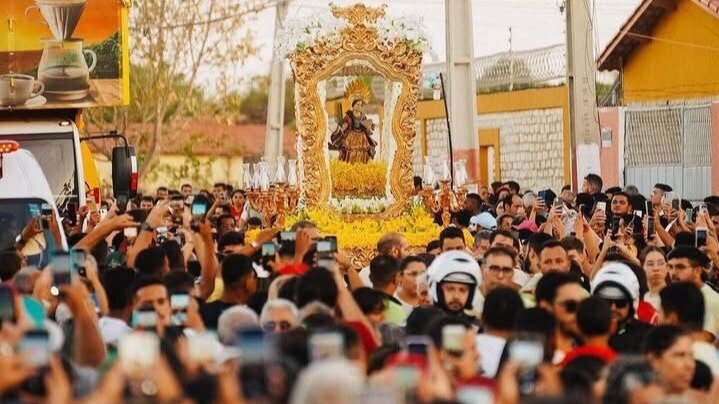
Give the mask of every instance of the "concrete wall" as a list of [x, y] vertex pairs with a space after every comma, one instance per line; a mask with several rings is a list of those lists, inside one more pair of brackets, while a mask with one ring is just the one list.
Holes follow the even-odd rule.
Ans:
[[604, 182], [606, 188], [614, 186], [623, 186], [624, 179], [623, 176], [623, 162], [620, 156], [620, 138], [623, 134], [624, 128], [620, 124], [620, 110], [617, 106], [610, 108], [600, 108], [599, 113], [600, 131], [607, 130], [611, 131], [611, 146], [606, 148], [604, 144], [600, 144], [601, 176]]
[[[518, 180], [524, 187], [536, 189], [543, 187], [560, 188], [571, 181], [568, 99], [566, 86], [479, 95], [477, 99], [479, 134], [473, 139], [453, 139], [455, 160], [466, 159], [470, 181], [487, 184], [493, 180]], [[423, 153], [432, 156], [443, 156], [447, 151], [445, 114], [442, 102], [430, 100], [418, 102], [417, 118], [421, 123], [418, 137], [423, 139]]]
[[639, 46], [629, 57], [623, 69], [623, 83], [624, 101], [628, 103], [655, 100], [699, 98], [719, 93], [719, 80], [717, 80], [717, 65], [719, 65], [719, 53], [712, 49], [719, 48], [719, 19], [690, 0], [679, 0], [677, 10], [667, 12], [654, 28], [650, 36], [661, 39], [649, 40]]
[[560, 190], [564, 184], [563, 139], [562, 108], [545, 109], [480, 115], [478, 119], [480, 129], [498, 128], [500, 132], [500, 151], [499, 156], [502, 178], [506, 180], [514, 180], [520, 183], [524, 188], [536, 190], [548, 188]]

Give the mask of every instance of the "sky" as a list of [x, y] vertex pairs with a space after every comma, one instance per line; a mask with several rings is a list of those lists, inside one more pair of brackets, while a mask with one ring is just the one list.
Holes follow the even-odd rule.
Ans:
[[[474, 27], [474, 45], [476, 57], [489, 55], [509, 50], [509, 27], [512, 27], [512, 50], [523, 50], [537, 48], [564, 43], [564, 17], [559, 10], [560, 0], [472, 0], [472, 8]], [[430, 34], [433, 54], [426, 55], [427, 62], [445, 60], [445, 23], [444, 0], [366, 0], [362, 2], [368, 5], [387, 4], [390, 15], [414, 14], [422, 16]], [[594, 0], [595, 4], [594, 23], [596, 52], [600, 52], [613, 37], [641, 0]], [[275, 9], [271, 8], [259, 13], [249, 25], [254, 33], [259, 51], [257, 56], [251, 58], [242, 69], [242, 73], [248, 77], [268, 74], [272, 56]], [[328, 7], [329, 0], [291, 0], [288, 18], [310, 15]], [[355, 4], [358, 0], [333, 0], [336, 5]]]

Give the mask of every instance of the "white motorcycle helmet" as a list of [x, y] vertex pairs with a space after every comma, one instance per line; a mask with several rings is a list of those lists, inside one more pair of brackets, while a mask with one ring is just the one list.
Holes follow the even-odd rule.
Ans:
[[638, 279], [635, 273], [625, 264], [618, 262], [611, 262], [601, 267], [591, 282], [591, 294], [610, 299], [622, 299], [628, 296], [633, 301], [633, 305], [636, 310], [639, 301], [640, 287]]
[[470, 294], [465, 309], [471, 309], [474, 296], [476, 289], [482, 284], [482, 277], [479, 265], [473, 256], [463, 251], [449, 251], [438, 255], [428, 269], [429, 287], [429, 292], [433, 302], [441, 305], [443, 302], [443, 297], [439, 290], [443, 282], [461, 283], [471, 285], [470, 290]]

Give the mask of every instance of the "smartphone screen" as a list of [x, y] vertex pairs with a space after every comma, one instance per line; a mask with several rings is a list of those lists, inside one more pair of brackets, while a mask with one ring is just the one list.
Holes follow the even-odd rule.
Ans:
[[648, 221], [647, 230], [647, 237], [649, 240], [653, 240], [655, 236], [655, 228], [654, 219], [650, 218]]
[[344, 336], [338, 332], [332, 331], [328, 332], [317, 332], [311, 335], [310, 336], [308, 341], [310, 357], [311, 361], [316, 361], [334, 358], [339, 358], [344, 357]]
[[183, 325], [187, 320], [187, 310], [189, 303], [190, 297], [188, 293], [173, 293], [170, 298], [171, 308], [173, 312], [172, 316], [173, 324], [178, 325]]
[[67, 219], [69, 224], [73, 226], [77, 225], [77, 204], [73, 202], [68, 202], [67, 207]]
[[538, 199], [539, 199], [546, 204], [546, 194], [547, 194], [546, 190], [543, 190], [538, 192]]
[[153, 331], [155, 330], [157, 323], [157, 314], [154, 308], [141, 308], [133, 311], [133, 326], [146, 330]]
[[23, 355], [31, 367], [38, 368], [48, 365], [51, 353], [49, 345], [49, 333], [45, 330], [29, 330], [24, 335], [19, 344], [19, 353]]
[[461, 386], [456, 389], [456, 399], [459, 404], [491, 404], [495, 402], [495, 397], [493, 392], [490, 388], [479, 386]]
[[694, 212], [692, 208], [688, 208], [685, 213], [685, 222], [688, 223], [693, 223], [693, 218]]
[[129, 227], [131, 228], [125, 228], [123, 231], [123, 233], [124, 237], [132, 239], [137, 237], [138, 233], [137, 228], [133, 227]]
[[191, 207], [191, 214], [194, 216], [202, 216], [206, 215], [207, 210], [207, 206], [204, 202], [200, 202], [194, 201]]
[[14, 295], [13, 291], [9, 286], [0, 284], [0, 321], [8, 321], [15, 322], [16, 320], [15, 308], [14, 299]]
[[432, 343], [431, 338], [424, 336], [417, 336], [411, 335], [406, 337], [405, 341], [407, 352], [411, 354], [427, 357], [428, 352], [428, 348]]
[[290, 241], [296, 241], [296, 232], [288, 231], [284, 231], [280, 232], [280, 240], [281, 242]]
[[81, 276], [86, 277], [86, 272], [85, 268], [86, 258], [85, 251], [81, 250], [72, 249], [70, 252], [71, 263], [73, 272], [77, 272]]
[[333, 252], [332, 249], [332, 243], [329, 241], [325, 240], [321, 240], [316, 243], [317, 245], [317, 252], [320, 253], [324, 253]]
[[418, 386], [420, 374], [420, 370], [416, 366], [408, 365], [398, 365], [395, 369], [396, 382], [402, 390], [406, 391], [415, 389]]
[[544, 355], [544, 348], [542, 342], [538, 339], [534, 340], [530, 339], [518, 339], [511, 342], [509, 348], [509, 356], [511, 360], [518, 364], [519, 368], [519, 387], [520, 393], [524, 395], [531, 394], [536, 386], [537, 374], [537, 366], [542, 362]]
[[466, 328], [461, 325], [447, 325], [442, 328], [442, 339], [443, 349], [449, 352], [462, 352], [463, 350], [462, 341], [466, 332]]
[[263, 257], [274, 257], [277, 249], [275, 244], [272, 242], [267, 242], [262, 244], [262, 248], [261, 252]]
[[696, 243], [696, 247], [698, 248], [706, 246], [707, 240], [707, 229], [702, 227], [697, 227], [695, 233]]
[[601, 201], [603, 202], [597, 202], [597, 210], [599, 210], [606, 213], [606, 202]]
[[157, 336], [153, 333], [141, 332], [133, 332], [121, 338], [118, 344], [118, 357], [123, 368], [131, 377], [140, 376], [145, 376], [146, 371], [159, 359], [160, 351], [160, 342]]
[[243, 329], [238, 332], [237, 337], [237, 344], [241, 351], [241, 358], [243, 363], [262, 363], [265, 358], [265, 333], [260, 329]]
[[58, 251], [53, 254], [51, 265], [53, 276], [53, 285], [50, 292], [55, 296], [59, 296], [59, 291], [61, 286], [72, 283], [72, 267], [70, 255], [66, 252], [62, 251]]
[[333, 252], [337, 252], [337, 237], [335, 236], [327, 236], [323, 239], [326, 241], [330, 243], [330, 251]]

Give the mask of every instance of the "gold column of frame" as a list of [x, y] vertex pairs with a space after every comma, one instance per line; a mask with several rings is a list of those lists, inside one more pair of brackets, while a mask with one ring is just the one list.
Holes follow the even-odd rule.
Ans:
[[331, 3], [332, 14], [349, 22], [348, 26], [342, 30], [340, 43], [328, 43], [320, 40], [313, 46], [297, 51], [289, 56], [296, 84], [298, 131], [303, 143], [302, 158], [304, 180], [302, 186], [305, 199], [309, 208], [326, 206], [331, 195], [329, 163], [325, 156], [327, 124], [318, 91], [318, 83], [329, 78], [350, 61], [363, 61], [370, 64], [375, 71], [389, 81], [402, 83], [402, 89], [392, 116], [392, 131], [397, 147], [390, 173], [390, 189], [395, 202], [377, 217], [390, 217], [400, 215], [407, 205], [413, 188], [412, 180], [413, 172], [412, 150], [415, 131], [416, 104], [422, 57], [421, 52], [411, 48], [403, 41], [396, 40], [387, 45], [381, 44], [376, 25], [377, 20], [384, 15], [386, 6], [375, 8], [359, 4], [347, 7], [338, 7]]

